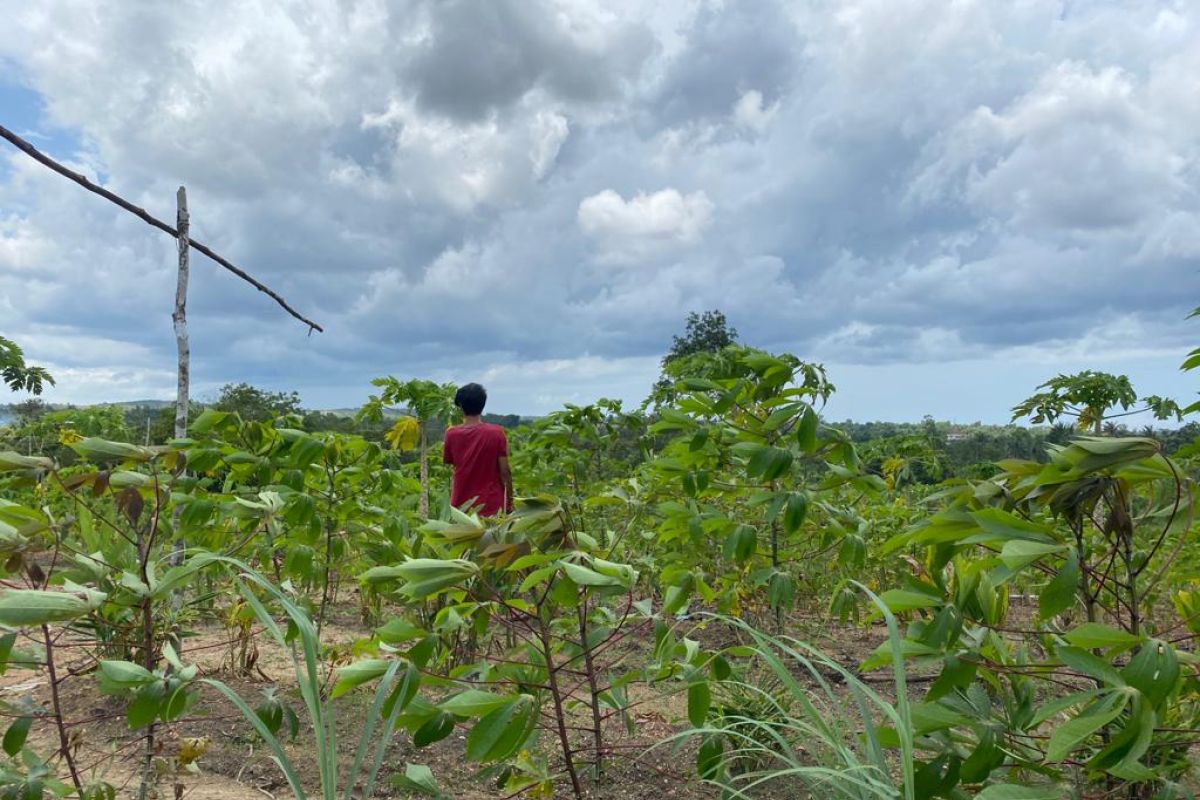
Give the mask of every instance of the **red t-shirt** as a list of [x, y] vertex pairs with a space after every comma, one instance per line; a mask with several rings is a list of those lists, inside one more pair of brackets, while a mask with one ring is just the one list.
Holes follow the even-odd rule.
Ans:
[[446, 431], [443, 453], [443, 462], [454, 466], [451, 500], [452, 505], [458, 508], [469, 502], [474, 506], [482, 506], [479, 512], [485, 516], [496, 516], [505, 510], [505, 492], [499, 469], [499, 458], [508, 456], [507, 440], [503, 428], [495, 424], [482, 423], [451, 427]]

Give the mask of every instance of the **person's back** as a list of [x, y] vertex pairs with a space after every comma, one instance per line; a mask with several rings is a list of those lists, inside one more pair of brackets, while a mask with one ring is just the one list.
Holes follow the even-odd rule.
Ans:
[[469, 384], [459, 389], [454, 400], [464, 413], [464, 423], [450, 428], [446, 432], [443, 449], [443, 462], [454, 466], [451, 499], [451, 504], [458, 508], [468, 507], [478, 509], [483, 516], [495, 516], [511, 508], [512, 487], [508, 461], [507, 439], [504, 430], [499, 426], [482, 422], [480, 417], [486, 400], [486, 391], [477, 384]]

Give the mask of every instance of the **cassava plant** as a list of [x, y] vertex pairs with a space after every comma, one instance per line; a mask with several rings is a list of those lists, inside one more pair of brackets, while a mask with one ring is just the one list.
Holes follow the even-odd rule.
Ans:
[[825, 580], [822, 569], [803, 570], [827, 553], [835, 558], [848, 531], [846, 525], [818, 524], [809, 516], [826, 518], [854, 516], [845, 501], [884, 488], [879, 477], [861, 473], [854, 446], [836, 430], [822, 424], [818, 412], [834, 389], [821, 366], [805, 363], [789, 355], [773, 355], [747, 347], [732, 346], [715, 353], [701, 353], [671, 362], [667, 371], [679, 377], [673, 406], [660, 407], [652, 432], [669, 438], [649, 468], [662, 486], [657, 543], [663, 569], [667, 613], [680, 611], [693, 593], [723, 611], [739, 613], [763, 602], [774, 612], [777, 627], [797, 597], [797, 576]]
[[[1050, 777], [1062, 783], [1058, 791], [1082, 797], [1173, 797], [1191, 769], [1187, 743], [1200, 731], [1200, 704], [1192, 657], [1180, 646], [1194, 638], [1197, 618], [1175, 566], [1192, 539], [1196, 498], [1194, 483], [1147, 438], [1081, 438], [1068, 446], [1052, 447], [1048, 463], [1005, 461], [994, 477], [947, 488], [945, 508], [891, 542], [888, 549], [922, 548], [920, 572], [881, 596], [891, 611], [913, 617], [903, 649], [916, 663], [939, 665], [939, 674], [914, 712], [919, 751], [918, 777], [930, 796], [998, 783], [1025, 783]], [[1038, 596], [1037, 610], [1028, 621], [1010, 609], [1009, 596], [1014, 587]], [[872, 667], [885, 657], [882, 652], [863, 666]]]
[[[362, 580], [381, 586], [394, 585], [398, 596], [408, 603], [441, 598], [441, 607], [428, 629], [406, 618], [393, 620], [378, 631], [378, 639], [441, 678], [426, 682], [431, 689], [440, 689], [438, 698], [418, 698], [400, 719], [419, 747], [448, 736], [458, 724], [472, 722], [467, 738], [467, 758], [488, 765], [506, 791], [550, 796], [555, 778], [565, 778], [578, 798], [588, 773], [598, 781], [613, 750], [607, 723], [612, 717], [631, 723], [627, 686], [645, 675], [640, 665], [625, 662], [631, 652], [617, 645], [655, 624], [649, 603], [634, 599], [636, 573], [630, 566], [606, 560], [603, 544], [571, 528], [569, 518], [557, 499], [545, 496], [519, 500], [516, 513], [490, 525], [452, 508], [449, 519], [428, 523], [423, 547], [432, 555], [366, 571]], [[488, 635], [492, 636], [473, 662], [442, 670], [463, 636]], [[530, 745], [539, 731], [553, 742], [558, 756], [554, 764], [543, 763]], [[387, 667], [388, 659], [375, 659], [353, 668], [363, 675], [378, 674]], [[687, 652], [668, 651], [672, 659], [700, 658], [698, 648], [683, 648]], [[656, 672], [668, 677], [673, 673], [660, 666]]]

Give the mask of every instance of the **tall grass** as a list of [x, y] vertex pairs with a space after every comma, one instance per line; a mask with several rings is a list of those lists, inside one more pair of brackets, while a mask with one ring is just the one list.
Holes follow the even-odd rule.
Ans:
[[[770, 677], [765, 687], [744, 679], [723, 682], [744, 701], [741, 709], [727, 711], [708, 726], [681, 734], [723, 744], [723, 750], [705, 780], [720, 787], [726, 798], [785, 797], [844, 798], [848, 800], [914, 800], [913, 729], [908, 700], [900, 633], [895, 618], [875, 595], [860, 584], [858, 588], [871, 598], [888, 624], [895, 702], [887, 699], [817, 647], [792, 637], [770, 635], [738, 619], [721, 618], [745, 634], [754, 652], [753, 659]], [[898, 745], [898, 749], [886, 749], [883, 742]]]
[[[351, 800], [355, 797], [370, 797], [383, 762], [387, 746], [395, 730], [395, 721], [411, 695], [413, 672], [407, 672], [397, 687], [396, 680], [402, 661], [394, 659], [381, 678], [374, 700], [367, 714], [350, 769], [340, 775], [333, 701], [324, 696], [318, 631], [310, 616], [279, 589], [245, 564], [231, 559], [220, 558], [238, 570], [236, 584], [258, 620], [280, 647], [291, 654], [298, 687], [314, 735], [314, 748], [309, 757], [317, 761], [321, 800]], [[204, 683], [216, 689], [233, 704], [264, 741], [282, 772], [296, 800], [307, 800], [308, 796], [281, 740], [234, 690], [217, 679], [202, 679]], [[291, 624], [299, 653], [290, 638], [253, 589], [259, 589], [279, 604]], [[367, 758], [376, 727], [382, 719], [384, 723], [368, 765]]]

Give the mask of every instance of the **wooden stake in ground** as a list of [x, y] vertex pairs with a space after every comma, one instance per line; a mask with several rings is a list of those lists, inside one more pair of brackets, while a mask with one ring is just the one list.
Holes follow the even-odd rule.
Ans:
[[187, 436], [189, 408], [190, 353], [186, 315], [186, 303], [189, 275], [189, 230], [190, 226], [185, 187], [180, 186], [177, 193], [177, 226], [178, 263], [177, 282], [174, 311], [172, 317], [177, 346], [177, 390], [174, 429], [174, 438], [183, 438]]
[[[177, 244], [178, 258], [177, 283], [174, 310], [172, 316], [177, 346], [177, 389], [174, 425], [174, 438], [179, 439], [186, 437], [189, 417], [190, 353], [186, 314], [186, 303], [188, 286], [190, 242], [189, 237], [190, 223], [185, 186], [180, 186], [177, 192]], [[182, 564], [185, 545], [181, 536], [176, 537], [170, 562], [176, 567]], [[172, 596], [172, 608], [177, 612], [182, 608], [182, 595], [177, 590]], [[174, 514], [175, 530], [179, 528], [180, 508], [176, 508]]]

